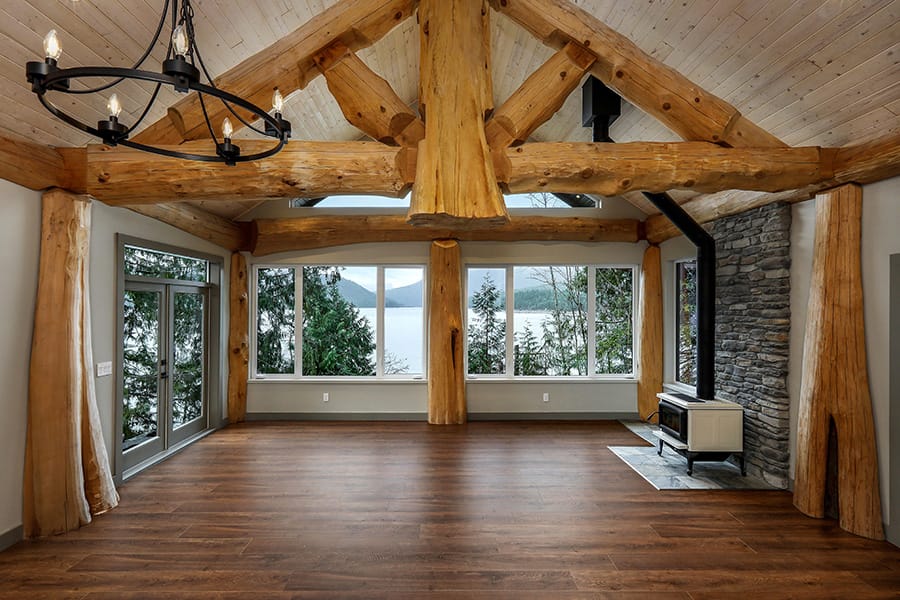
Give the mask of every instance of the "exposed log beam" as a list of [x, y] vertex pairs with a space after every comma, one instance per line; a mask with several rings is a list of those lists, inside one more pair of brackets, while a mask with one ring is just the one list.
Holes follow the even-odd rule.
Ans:
[[[353, 51], [370, 46], [413, 13], [418, 0], [342, 0], [328, 8], [291, 33], [216, 78], [215, 82], [218, 87], [247, 99], [264, 108], [269, 106], [274, 87], [278, 87], [285, 96], [303, 88], [320, 73], [313, 59], [317, 52], [339, 40]], [[135, 136], [135, 140], [144, 143], [167, 145], [208, 137], [202, 109], [197, 94], [191, 94], [169, 109], [168, 116], [151, 125]], [[211, 122], [218, 125], [229, 112], [220, 102], [206, 102]]]
[[855, 185], [846, 185], [817, 197], [815, 240], [808, 315], [805, 335], [797, 439], [797, 458], [794, 504], [804, 514], [819, 518], [824, 517], [830, 429], [833, 425], [837, 438], [837, 485], [840, 527], [852, 533], [874, 539], [884, 539], [879, 489], [878, 466], [871, 398], [868, 381], [860, 250], [861, 236], [862, 189]]
[[484, 127], [488, 143], [494, 149], [525, 143], [530, 135], [558, 111], [572, 92], [579, 84], [584, 74], [596, 59], [594, 55], [576, 44], [570, 42], [558, 51], [546, 62], [526, 79], [523, 83], [494, 114]]
[[4, 179], [33, 190], [40, 191], [56, 187], [78, 193], [82, 193], [84, 188], [83, 159], [84, 149], [76, 148], [59, 149], [15, 138], [0, 135], [0, 178]]
[[[818, 192], [847, 183], [866, 184], [900, 175], [900, 135], [892, 135], [864, 144], [833, 149], [832, 177], [791, 190], [777, 193], [766, 193], [728, 190], [697, 197], [687, 201], [681, 205], [696, 221], [703, 223], [776, 202], [795, 202], [807, 200], [815, 196]], [[681, 234], [669, 220], [661, 215], [653, 215], [646, 220], [647, 238], [653, 243], [659, 243]]]
[[490, 229], [436, 229], [411, 226], [399, 215], [340, 216], [325, 215], [286, 219], [260, 219], [252, 222], [250, 248], [255, 257], [280, 252], [313, 249], [359, 243], [429, 241], [437, 239], [455, 239], [465, 241], [573, 241], [594, 242], [598, 241], [635, 242], [640, 240], [640, 222], [632, 219], [613, 220], [577, 217], [514, 217], [506, 224]]
[[142, 205], [135, 205], [127, 207], [135, 212], [158, 220], [195, 236], [232, 251], [244, 249], [247, 244], [247, 236], [243, 227], [236, 223], [218, 216], [186, 203], [172, 203], [170, 204]]
[[[92, 146], [88, 148], [87, 171], [88, 193], [110, 205], [131, 205], [184, 200], [226, 200], [364, 193], [402, 197], [411, 185], [415, 153], [413, 149], [392, 148], [376, 142], [295, 142], [291, 143], [276, 155], [265, 160], [239, 164], [231, 167], [216, 163], [186, 161], [165, 157], [149, 159], [146, 153], [121, 147]], [[252, 151], [257, 142], [240, 141], [241, 150]], [[184, 149], [206, 142], [190, 142], [178, 147]]]
[[429, 268], [429, 296], [428, 420], [430, 424], [460, 424], [466, 422], [467, 414], [463, 348], [465, 333], [462, 316], [461, 252], [458, 242], [454, 240], [436, 240], [431, 245]]
[[831, 160], [834, 150], [815, 147], [750, 149], [726, 148], [704, 142], [662, 143], [658, 142], [604, 143], [557, 143], [526, 144], [506, 151], [505, 159], [509, 162], [497, 168], [498, 177], [510, 192], [517, 193], [544, 191], [594, 194], [611, 196], [634, 190], [661, 192], [676, 188], [710, 192], [725, 189], [745, 189], [774, 191], [790, 189], [832, 177]]
[[610, 28], [601, 21], [568, 0], [491, 0], [492, 6], [521, 25], [546, 44], [557, 49], [568, 43], [578, 43], [598, 58], [591, 71], [601, 81], [632, 103], [659, 120], [673, 131], [688, 140], [701, 140], [739, 147], [765, 147], [785, 146], [782, 142], [746, 119], [730, 104], [698, 87], [676, 71], [648, 55], [629, 39]]
[[325, 78], [329, 89], [349, 122], [373, 139], [390, 145], [415, 146], [424, 138], [425, 132], [424, 124], [414, 111], [406, 105], [387, 81], [374, 72], [351, 50], [342, 42], [337, 42], [316, 55], [315, 62]]
[[420, 75], [420, 109], [426, 117], [426, 137], [419, 145], [416, 176], [408, 216], [410, 223], [431, 227], [488, 227], [507, 222], [508, 215], [494, 172], [494, 167], [484, 129], [484, 118], [493, 109], [490, 64], [489, 12], [486, 0], [421, 0], [419, 12], [421, 48]]

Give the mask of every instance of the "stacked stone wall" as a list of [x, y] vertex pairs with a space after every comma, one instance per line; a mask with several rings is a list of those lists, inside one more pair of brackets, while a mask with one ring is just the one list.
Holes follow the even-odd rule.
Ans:
[[791, 210], [789, 205], [773, 204], [716, 221], [710, 229], [717, 246], [716, 373], [716, 395], [720, 398], [737, 402], [744, 406], [744, 445], [748, 471], [774, 485], [785, 489], [789, 483], [789, 398], [787, 382], [788, 374], [790, 323], [790, 242]]

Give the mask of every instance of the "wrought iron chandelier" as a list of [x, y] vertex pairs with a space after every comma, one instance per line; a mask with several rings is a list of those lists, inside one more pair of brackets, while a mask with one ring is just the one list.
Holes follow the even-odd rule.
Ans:
[[[209, 74], [196, 44], [193, 20], [194, 13], [190, 0], [165, 0], [155, 35], [142, 55], [131, 68], [100, 66], [60, 68], [58, 64], [62, 51], [56, 31], [52, 29], [43, 40], [45, 61], [29, 61], [26, 65], [26, 78], [43, 106], [51, 113], [71, 126], [97, 137], [110, 146], [122, 145], [144, 151], [175, 158], [211, 162], [222, 162], [228, 165], [266, 158], [279, 152], [291, 136], [291, 124], [282, 118], [283, 98], [278, 89], [274, 89], [272, 115], [249, 101], [218, 88]], [[141, 123], [150, 111], [163, 85], [167, 85], [182, 93], [197, 92], [207, 128], [215, 147], [215, 153], [199, 154], [131, 141], [129, 136]], [[108, 119], [102, 120], [94, 127], [69, 114], [51, 102], [46, 95], [48, 91], [69, 94], [97, 94], [113, 88], [125, 80], [141, 80], [155, 83], [155, 88], [137, 121], [129, 126], [118, 121], [122, 108], [116, 92], [109, 95], [107, 103]], [[220, 101], [236, 119], [256, 133], [274, 139], [272, 147], [252, 154], [241, 155], [239, 146], [232, 141], [233, 125], [227, 116], [222, 122], [220, 140], [211, 124], [206, 102], [211, 98]], [[169, 39], [161, 73], [141, 69], [158, 42], [170, 13], [172, 35]], [[95, 78], [112, 80], [99, 86], [73, 89], [70, 82]], [[251, 121], [262, 120], [263, 130], [238, 115], [235, 106], [253, 114]]]

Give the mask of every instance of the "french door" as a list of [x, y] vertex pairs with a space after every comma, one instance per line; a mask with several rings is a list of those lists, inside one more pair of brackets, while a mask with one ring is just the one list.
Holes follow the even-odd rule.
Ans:
[[123, 467], [126, 471], [168, 450], [209, 427], [208, 401], [208, 289], [200, 286], [129, 281], [125, 283], [123, 299], [122, 364], [122, 412], [121, 433]]

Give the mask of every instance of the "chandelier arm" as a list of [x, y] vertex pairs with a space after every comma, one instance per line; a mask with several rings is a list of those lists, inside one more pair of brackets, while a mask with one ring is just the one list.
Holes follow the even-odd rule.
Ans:
[[157, 83], [149, 101], [148, 102], [139, 118], [135, 122], [132, 126], [128, 128], [126, 135], [130, 134], [134, 129], [136, 129], [147, 115], [155, 102], [157, 98], [162, 85], [161, 83]]
[[198, 93], [198, 95], [204, 120], [210, 135], [210, 136], [215, 143], [218, 144], [218, 139], [214, 131], [209, 117], [204, 99], [204, 95], [202, 93]]
[[[206, 162], [223, 162], [221, 157], [217, 155], [208, 155], [189, 153], [153, 146], [143, 144], [125, 139], [117, 143], [135, 149], [173, 158], [183, 159]], [[279, 139], [277, 143], [271, 148], [264, 151], [253, 154], [243, 155], [233, 158], [233, 162], [249, 162], [272, 156], [278, 153], [284, 145], [284, 141]]]
[[[257, 133], [263, 135], [268, 135], [265, 131], [257, 128], [247, 121], [233, 109], [231, 105], [223, 99], [220, 98], [225, 108], [245, 126]], [[198, 48], [194, 47], [194, 56], [191, 57], [196, 59], [202, 71], [213, 88], [219, 89], [215, 84], [206, 67]], [[201, 100], [201, 104], [205, 117], [206, 115], [206, 110]], [[207, 124], [209, 120], [207, 116]]]
[[[142, 56], [131, 68], [137, 70], [150, 55], [154, 46], [160, 35], [165, 22], [165, 18], [168, 11], [170, 0], [165, 0], [163, 11], [155, 33], [150, 44]], [[75, 94], [83, 94], [98, 93], [114, 87], [123, 81], [127, 77], [118, 77], [117, 79], [101, 86], [80, 90], [69, 90], [68, 93]], [[171, 39], [167, 49], [167, 58], [171, 51]]]

